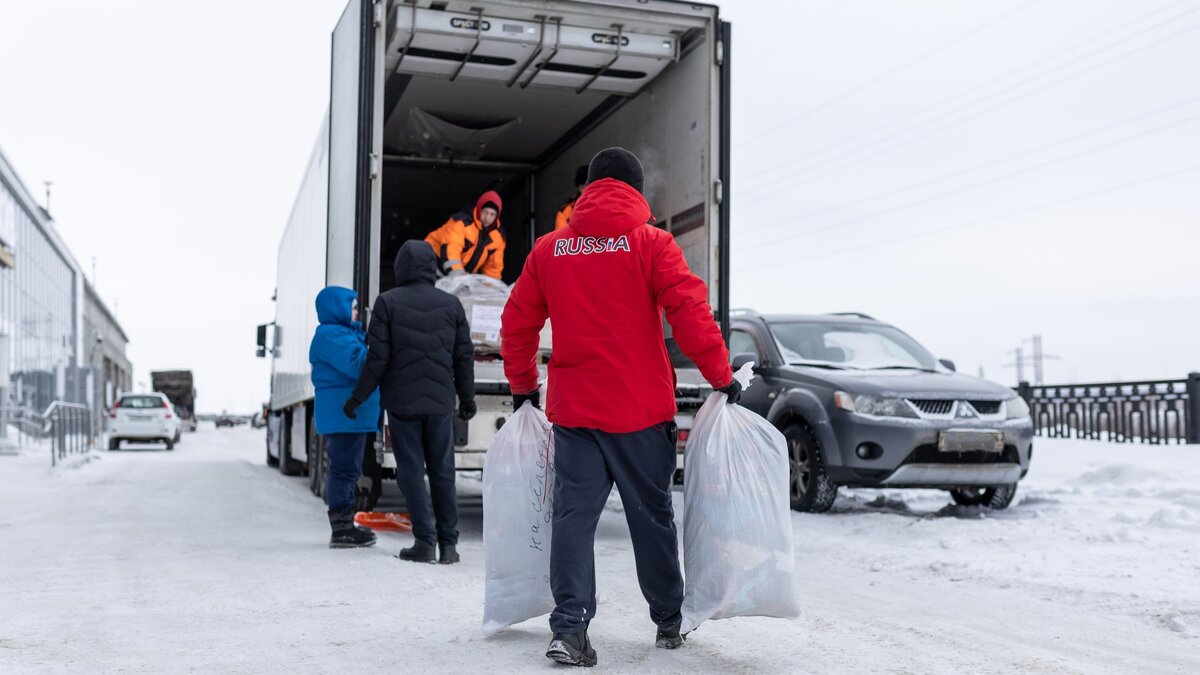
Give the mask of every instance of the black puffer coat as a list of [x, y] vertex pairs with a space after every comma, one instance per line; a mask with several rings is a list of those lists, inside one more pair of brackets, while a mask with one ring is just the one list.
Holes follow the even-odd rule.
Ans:
[[380, 387], [382, 408], [394, 415], [447, 415], [455, 412], [455, 394], [460, 401], [474, 401], [473, 347], [463, 307], [457, 298], [434, 287], [436, 275], [436, 257], [429, 243], [414, 240], [404, 243], [396, 256], [394, 269], [397, 286], [381, 294], [375, 301], [367, 333], [368, 355], [352, 397], [356, 401], [364, 401], [376, 386]]

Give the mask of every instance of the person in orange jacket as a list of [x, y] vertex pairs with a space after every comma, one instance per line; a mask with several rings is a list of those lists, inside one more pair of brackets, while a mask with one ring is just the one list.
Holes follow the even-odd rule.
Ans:
[[577, 168], [575, 176], [575, 182], [576, 190], [573, 196], [558, 209], [555, 219], [555, 231], [560, 230], [568, 225], [570, 217], [574, 209], [575, 204], [587, 183], [588, 166], [584, 165]]
[[430, 233], [425, 239], [433, 248], [438, 260], [438, 272], [444, 276], [466, 273], [486, 275], [500, 280], [503, 270], [506, 241], [500, 226], [501, 198], [495, 191], [486, 191], [479, 197], [471, 215], [464, 211], [454, 214], [439, 228]]

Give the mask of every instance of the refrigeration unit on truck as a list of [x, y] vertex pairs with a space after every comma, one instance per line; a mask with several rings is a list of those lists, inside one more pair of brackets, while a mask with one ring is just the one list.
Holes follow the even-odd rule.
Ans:
[[[514, 283], [536, 238], [553, 230], [555, 210], [573, 194], [576, 169], [605, 147], [623, 146], [641, 157], [646, 173], [644, 192], [659, 225], [674, 235], [693, 271], [708, 283], [712, 305], [723, 320], [728, 314], [730, 26], [712, 5], [666, 0], [600, 0], [396, 1], [350, 0], [333, 33], [330, 101], [279, 248], [274, 323], [258, 327], [259, 353], [272, 359], [266, 459], [287, 474], [309, 473], [315, 493], [323, 489], [323, 451], [313, 423], [308, 345], [317, 323], [313, 299], [326, 284], [355, 288], [363, 306], [393, 285], [393, 258], [403, 242], [422, 238], [485, 191], [496, 190], [504, 201], [501, 219], [507, 243], [502, 281]], [[455, 422], [456, 467], [480, 470], [489, 441], [513, 410], [499, 354], [479, 349], [475, 374], [478, 414], [470, 423]], [[375, 495], [393, 463], [380, 438], [364, 461]], [[699, 406], [702, 379], [686, 368], [679, 373], [685, 411]]]

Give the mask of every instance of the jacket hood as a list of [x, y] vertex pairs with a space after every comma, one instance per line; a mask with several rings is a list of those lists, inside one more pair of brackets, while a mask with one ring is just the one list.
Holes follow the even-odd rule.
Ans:
[[318, 294], [315, 302], [318, 319], [321, 325], [339, 325], [351, 327], [356, 323], [351, 320], [352, 313], [351, 307], [358, 294], [352, 289], [336, 286], [330, 286], [321, 290]]
[[434, 284], [436, 277], [437, 262], [432, 246], [423, 240], [411, 240], [405, 242], [397, 253], [394, 263], [395, 286], [416, 283]]
[[584, 236], [609, 237], [624, 234], [640, 225], [654, 222], [649, 206], [643, 195], [627, 183], [611, 178], [604, 178], [589, 184], [575, 203], [569, 226]]
[[501, 211], [503, 206], [501, 198], [497, 192], [489, 190], [483, 193], [477, 200], [473, 213], [474, 220], [481, 223], [480, 212], [486, 202], [494, 202], [498, 208], [496, 220], [493, 225], [493, 229], [500, 227], [500, 221]]

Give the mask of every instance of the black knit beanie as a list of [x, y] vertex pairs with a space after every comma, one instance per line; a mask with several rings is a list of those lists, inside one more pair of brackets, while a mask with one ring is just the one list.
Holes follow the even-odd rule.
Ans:
[[641, 163], [635, 155], [624, 148], [614, 147], [603, 150], [596, 154], [590, 162], [587, 179], [589, 184], [603, 178], [612, 178], [626, 183], [638, 191], [642, 193], [644, 176]]

